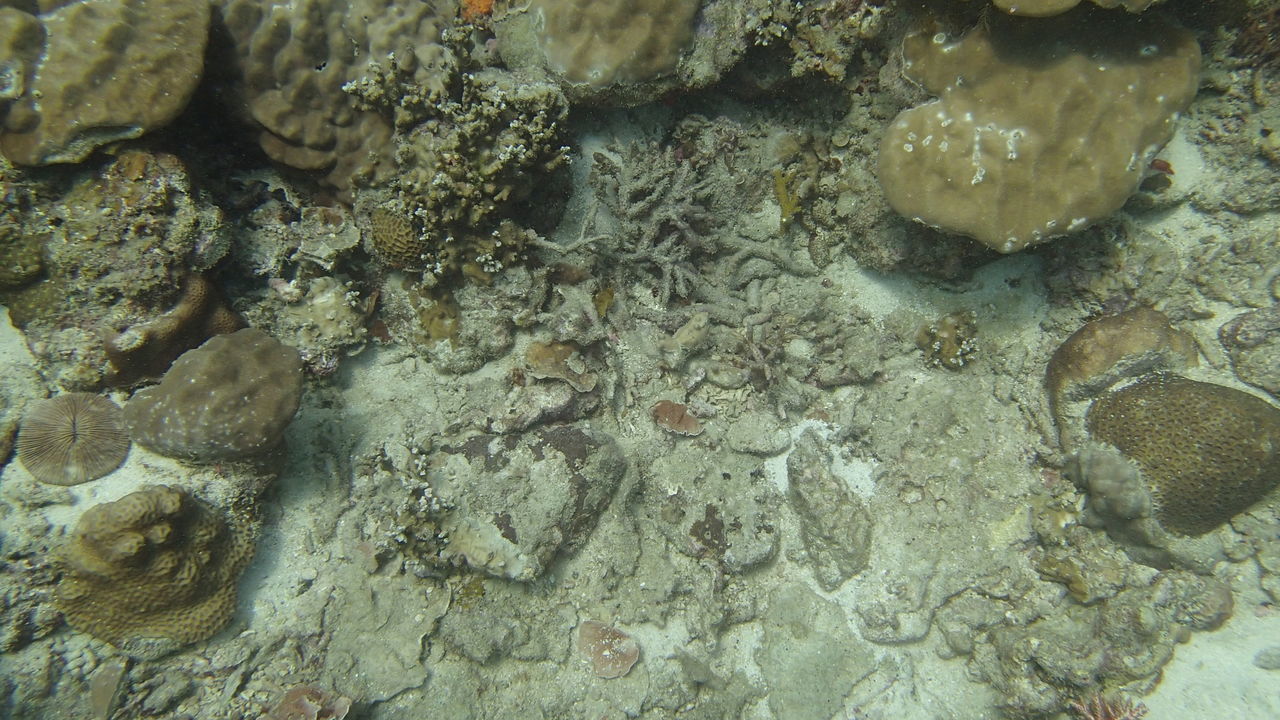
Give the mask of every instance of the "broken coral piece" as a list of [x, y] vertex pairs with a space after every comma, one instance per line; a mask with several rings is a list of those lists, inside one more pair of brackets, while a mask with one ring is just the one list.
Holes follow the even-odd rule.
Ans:
[[703, 432], [703, 427], [698, 419], [690, 414], [686, 405], [668, 400], [660, 400], [651, 408], [651, 416], [657, 425], [668, 432], [686, 436], [696, 436]]
[[578, 628], [578, 650], [591, 661], [593, 670], [596, 676], [607, 679], [619, 678], [625, 676], [639, 659], [640, 647], [631, 636], [616, 627], [592, 620], [586, 620], [581, 622]]

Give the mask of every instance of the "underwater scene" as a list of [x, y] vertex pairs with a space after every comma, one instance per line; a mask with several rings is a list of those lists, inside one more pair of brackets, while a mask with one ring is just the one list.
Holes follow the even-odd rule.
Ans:
[[1275, 720], [1280, 717], [1280, 0], [0, 0], [0, 720]]

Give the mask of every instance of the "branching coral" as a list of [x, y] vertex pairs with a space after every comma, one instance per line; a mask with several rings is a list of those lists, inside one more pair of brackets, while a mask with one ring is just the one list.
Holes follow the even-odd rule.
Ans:
[[650, 278], [652, 298], [660, 308], [666, 308], [677, 298], [691, 301], [717, 321], [739, 325], [746, 313], [740, 289], [755, 278], [784, 271], [799, 275], [812, 274], [812, 268], [792, 257], [774, 238], [754, 239], [726, 226], [725, 219], [734, 215], [733, 193], [718, 185], [725, 177], [713, 174], [711, 168], [682, 160], [675, 151], [653, 144], [634, 144], [620, 150], [594, 153], [591, 180], [598, 204], [589, 219], [580, 245], [590, 245], [600, 267], [609, 268], [615, 288], [629, 287], [640, 278]]

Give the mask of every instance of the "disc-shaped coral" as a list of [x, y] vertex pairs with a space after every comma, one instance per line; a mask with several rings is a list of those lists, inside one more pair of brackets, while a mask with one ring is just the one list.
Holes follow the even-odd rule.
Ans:
[[1156, 517], [1165, 530], [1186, 535], [1200, 535], [1214, 529], [1261, 498], [1280, 482], [1280, 410], [1253, 395], [1223, 386], [1199, 382], [1169, 374], [1155, 374], [1098, 399], [1089, 411], [1087, 423], [1092, 438], [1112, 445], [1138, 466], [1153, 495]]
[[17, 442], [18, 460], [40, 482], [58, 485], [74, 485], [104, 476], [119, 467], [129, 452], [129, 438], [123, 428], [120, 408], [107, 398], [89, 393], [66, 393], [35, 403], [23, 416]]

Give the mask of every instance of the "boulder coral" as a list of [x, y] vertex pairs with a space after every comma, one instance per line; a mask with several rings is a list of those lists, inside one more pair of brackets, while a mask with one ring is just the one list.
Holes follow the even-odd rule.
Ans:
[[916, 33], [905, 38], [904, 73], [939, 98], [900, 113], [882, 137], [877, 174], [891, 207], [906, 217], [951, 232], [966, 235], [1004, 254], [1085, 228], [1119, 209], [1137, 188], [1151, 160], [1172, 136], [1175, 121], [1196, 94], [1201, 54], [1191, 34], [1162, 20], [1080, 9], [1051, 20], [1017, 18], [995, 14], [956, 42], [942, 34]]

